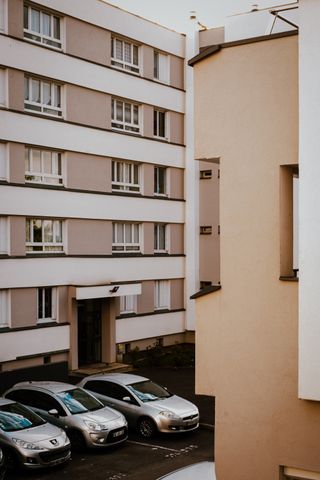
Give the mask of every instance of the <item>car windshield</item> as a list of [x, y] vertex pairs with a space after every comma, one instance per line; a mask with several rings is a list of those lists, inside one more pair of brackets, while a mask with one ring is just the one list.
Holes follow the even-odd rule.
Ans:
[[146, 402], [153, 401], [160, 399], [168, 398], [172, 396], [172, 394], [162, 387], [155, 383], [149, 380], [145, 381], [139, 382], [128, 385], [127, 384], [127, 388], [133, 392], [142, 402]]
[[39, 416], [19, 403], [11, 403], [0, 406], [0, 429], [6, 432], [10, 432], [22, 430], [34, 427], [47, 423]]
[[105, 406], [98, 400], [83, 390], [79, 388], [75, 388], [70, 390], [64, 391], [57, 394], [58, 396], [69, 410], [71, 414], [75, 414], [98, 410]]

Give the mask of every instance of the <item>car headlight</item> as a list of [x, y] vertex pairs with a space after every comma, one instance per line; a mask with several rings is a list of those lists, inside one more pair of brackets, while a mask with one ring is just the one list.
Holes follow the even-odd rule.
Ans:
[[96, 431], [98, 431], [107, 430], [107, 426], [103, 424], [101, 424], [91, 421], [84, 420], [85, 425], [91, 430]]
[[25, 449], [30, 450], [43, 450], [45, 449], [36, 444], [29, 442], [27, 442], [17, 438], [12, 438], [12, 441], [18, 446]]
[[174, 413], [170, 411], [162, 411], [158, 414], [165, 417], [171, 419], [179, 420], [180, 418], [179, 416]]

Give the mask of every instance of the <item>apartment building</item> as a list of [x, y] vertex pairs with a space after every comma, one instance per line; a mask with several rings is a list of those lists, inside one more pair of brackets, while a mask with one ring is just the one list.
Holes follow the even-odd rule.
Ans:
[[[319, 164], [317, 159], [319, 148], [319, 63], [318, 59], [320, 6], [318, 1], [302, 0], [299, 8], [301, 29], [299, 34], [292, 24], [288, 31], [255, 35], [242, 36], [237, 41], [226, 31], [227, 41], [211, 45], [191, 60], [195, 74], [195, 146], [197, 160], [219, 161], [220, 179], [220, 284], [196, 293], [196, 388], [198, 393], [216, 396], [215, 456], [217, 479], [308, 480], [320, 478], [320, 459], [318, 446], [320, 413], [319, 398], [319, 295], [318, 260], [319, 190], [318, 186]], [[249, 14], [251, 24], [259, 20], [258, 11]], [[298, 229], [301, 234], [298, 248]]]
[[73, 1], [69, 0], [0, 0], [0, 322], [0, 362], [2, 373], [18, 369], [47, 368], [53, 365], [74, 370], [83, 365], [121, 361], [122, 355], [136, 347], [143, 349], [156, 342], [165, 345], [192, 340], [193, 320], [187, 320], [185, 292], [194, 288], [185, 277], [186, 265], [184, 229], [186, 219], [185, 192], [186, 141], [185, 134], [186, 95], [185, 90], [185, 55], [186, 41], [184, 36], [98, 0]]

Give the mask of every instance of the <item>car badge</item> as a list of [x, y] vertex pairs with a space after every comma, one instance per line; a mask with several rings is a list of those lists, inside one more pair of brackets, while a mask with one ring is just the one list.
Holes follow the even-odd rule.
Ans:
[[54, 440], [50, 440], [51, 444], [55, 446], [58, 445], [58, 440], [56, 439], [52, 439]]

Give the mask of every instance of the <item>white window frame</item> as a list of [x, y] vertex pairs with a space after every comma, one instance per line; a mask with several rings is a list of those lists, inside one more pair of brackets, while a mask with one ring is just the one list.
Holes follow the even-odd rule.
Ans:
[[296, 173], [293, 176], [293, 270], [297, 272], [298, 276], [299, 268], [299, 177]]
[[162, 83], [164, 83], [168, 84], [169, 82], [169, 56], [160, 52], [155, 50], [154, 53], [154, 79]]
[[7, 24], [8, 26], [7, 17], [7, 0], [0, 0], [0, 32], [6, 34], [7, 32]]
[[[64, 245], [63, 241], [64, 237], [64, 226], [62, 220], [51, 219], [35, 218], [27, 218], [26, 221], [26, 239], [26, 253], [38, 254], [49, 253], [56, 253], [60, 254], [64, 252]], [[34, 236], [33, 223], [35, 222], [41, 222], [41, 235], [42, 241], [38, 242], [34, 241]], [[44, 242], [45, 230], [47, 224], [48, 226], [48, 222], [52, 222], [52, 233], [53, 241], [51, 242]], [[61, 241], [55, 241], [54, 238], [58, 237], [61, 232]]]
[[[59, 186], [63, 186], [63, 158], [62, 153], [57, 151], [44, 149], [40, 149], [31, 147], [25, 147], [25, 183], [39, 183], [43, 184]], [[56, 166], [57, 171], [60, 163], [60, 173], [45, 173], [45, 154], [51, 153], [51, 170], [55, 170], [52, 166], [55, 162]], [[33, 158], [35, 152], [40, 152], [40, 171], [37, 171], [33, 166], [34, 161]], [[28, 163], [29, 168], [26, 167]]]
[[[160, 166], [158, 165], [159, 166], [154, 166], [154, 194], [155, 196], [159, 196], [166, 197], [167, 195], [168, 183], [167, 185], [168, 175], [168, 171], [167, 167]], [[164, 171], [164, 192], [159, 192], [159, 183], [160, 185], [159, 178], [159, 173], [160, 169], [163, 169]], [[155, 176], [157, 176], [157, 180], [155, 182]]]
[[[141, 224], [135, 223], [117, 222], [113, 222], [113, 234], [112, 249], [113, 253], [141, 253]], [[135, 240], [135, 232], [139, 233], [138, 234], [138, 241], [127, 241], [126, 237], [130, 236], [131, 240]], [[123, 242], [118, 240], [122, 238]]]
[[137, 295], [126, 295], [120, 297], [120, 315], [136, 313], [137, 309]]
[[[26, 89], [28, 93], [28, 98], [24, 99], [24, 110], [27, 111], [38, 114], [61, 118], [62, 118], [63, 114], [62, 109], [62, 100], [63, 88], [60, 84], [50, 80], [44, 80], [39, 78], [25, 75], [25, 96], [26, 98]], [[32, 100], [32, 84], [33, 80], [39, 82], [40, 96], [40, 100], [39, 102]], [[47, 84], [50, 86], [50, 97], [51, 99], [50, 104], [43, 103], [44, 93], [44, 85]], [[59, 92], [60, 101], [60, 105], [55, 105], [55, 103], [58, 103], [56, 99], [56, 88]]]
[[0, 216], [0, 255], [9, 255], [10, 235], [9, 222], [9, 218], [5, 216]]
[[170, 282], [167, 280], [156, 280], [154, 284], [154, 309], [157, 310], [169, 310], [170, 308]]
[[[11, 323], [11, 299], [10, 290], [4, 289], [0, 289], [0, 328], [5, 328], [10, 327]], [[3, 320], [6, 319], [5, 321]]]
[[[154, 252], [157, 253], [166, 253], [168, 252], [167, 243], [167, 225], [162, 223], [157, 223], [159, 224], [154, 224]], [[164, 231], [164, 247], [160, 249], [160, 242], [161, 238], [160, 231], [163, 227]]]
[[[140, 74], [140, 54], [139, 45], [127, 40], [122, 39], [117, 37], [112, 37], [111, 42], [111, 65], [116, 68], [123, 70], [125, 70], [138, 75]], [[121, 43], [121, 51], [122, 55], [117, 56], [117, 42]], [[133, 58], [134, 60], [134, 51], [135, 47], [137, 50], [137, 63], [134, 63]], [[130, 59], [126, 60], [125, 58], [126, 54], [125, 49], [129, 47], [129, 55]]]
[[[37, 323], [39, 324], [44, 323], [57, 322], [57, 306], [58, 302], [57, 297], [57, 288], [53, 287], [39, 287], [37, 290]], [[48, 317], [45, 316], [45, 294], [46, 290], [49, 290], [51, 295], [51, 315]], [[41, 294], [42, 312], [42, 316], [39, 316], [39, 308], [40, 310], [39, 299]]]
[[[140, 108], [138, 104], [131, 102], [114, 98], [112, 98], [112, 118], [111, 125], [113, 130], [128, 132], [135, 134], [140, 134]], [[125, 121], [125, 112], [127, 107], [130, 107], [130, 121]], [[118, 106], [122, 109], [122, 119], [117, 118], [117, 114]], [[134, 121], [134, 113], [135, 109], [137, 112], [137, 122]]]
[[[167, 119], [168, 117], [167, 112], [158, 109], [154, 109], [153, 118], [153, 136], [160, 139], [167, 140]], [[160, 116], [161, 116], [163, 115], [164, 126], [163, 130], [163, 134], [164, 135], [160, 134]]]
[[7, 143], [4, 143], [0, 142], [0, 181], [8, 181], [8, 147]]
[[[112, 160], [112, 190], [114, 191], [121, 192], [125, 191], [126, 192], [135, 193], [139, 194], [141, 190], [141, 184], [140, 165], [136, 163], [132, 162], [127, 162], [119, 160]], [[135, 170], [137, 170], [138, 183], [134, 183], [135, 174]]]
[[[27, 29], [24, 24], [24, 38], [28, 41], [34, 43], [43, 45], [49, 48], [61, 51], [62, 49], [62, 18], [59, 16], [48, 11], [37, 8], [33, 6], [27, 4], [29, 3], [24, 3], [24, 10], [23, 14], [25, 15], [25, 9], [29, 10], [28, 11], [28, 19], [27, 21], [28, 25]], [[32, 31], [32, 10], [39, 12], [40, 22], [40, 32]], [[50, 29], [53, 35], [45, 35], [43, 32], [43, 23], [44, 15], [50, 16]], [[54, 37], [53, 33], [54, 31], [54, 19], [57, 19], [59, 22], [59, 37]]]

